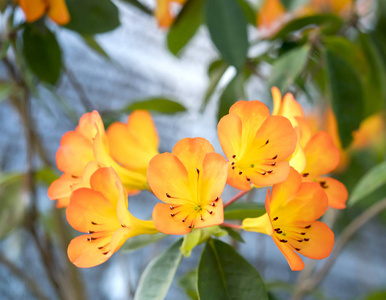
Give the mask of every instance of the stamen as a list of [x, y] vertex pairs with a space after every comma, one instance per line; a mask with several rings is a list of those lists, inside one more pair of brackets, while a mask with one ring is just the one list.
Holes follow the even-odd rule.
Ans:
[[122, 229], [123, 228], [126, 228], [126, 225], [125, 224], [121, 224]]
[[261, 148], [268, 144], [269, 143], [269, 139], [268, 138], [264, 145], [259, 148]]
[[172, 198], [167, 192], [166, 195], [168, 198]]
[[309, 226], [305, 226], [306, 229], [311, 228], [311, 225], [307, 225]]
[[247, 181], [251, 181], [251, 179], [250, 178], [246, 178]]
[[170, 210], [173, 210], [175, 208], [172, 206], [170, 206]]
[[187, 215], [182, 221], [182, 222], [186, 222], [186, 220], [188, 217]]
[[321, 187], [324, 189], [327, 189], [328, 187], [326, 183], [326, 181], [323, 181], [319, 182]]
[[89, 229], [88, 233], [91, 234], [95, 232], [96, 231], [90, 231]]
[[275, 166], [276, 164], [276, 162], [274, 162], [270, 164], [272, 165], [270, 166]]
[[236, 155], [233, 155], [232, 158], [236, 158]]
[[70, 176], [75, 179], [80, 178], [78, 176], [72, 175]]
[[217, 198], [213, 201], [217, 202], [219, 199], [219, 197], [215, 197]]
[[270, 174], [274, 171], [272, 170], [266, 171], [269, 173]]
[[94, 225], [101, 225], [95, 222], [91, 221], [91, 224]]
[[176, 215], [172, 213], [170, 214], [172, 218], [173, 217]]
[[296, 251], [300, 251], [302, 249], [298, 248], [295, 248]]
[[215, 203], [214, 202], [210, 204], [212, 205], [210, 206], [215, 207]]
[[200, 173], [199, 169], [197, 167], [196, 169], [198, 176]]
[[239, 175], [242, 175], [242, 171], [241, 172], [240, 170]]
[[297, 241], [299, 242], [303, 242], [303, 239], [299, 240]]
[[278, 230], [277, 233], [280, 234], [283, 232], [280, 230]]
[[302, 176], [304, 177], [306, 177], [310, 174], [308, 173], [303, 173]]
[[264, 173], [259, 173], [262, 175], [266, 175], [266, 171], [262, 172]]
[[306, 232], [302, 232], [299, 234], [303, 235], [306, 235]]
[[87, 237], [87, 241], [92, 241], [98, 239], [95, 237]]
[[283, 243], [287, 243], [288, 241], [289, 240], [282, 239], [278, 240]]
[[278, 217], [276, 217], [272, 220], [274, 221], [278, 220]]
[[233, 170], [236, 168], [233, 166], [232, 169]]
[[276, 155], [271, 159], [275, 160], [278, 156], [279, 155]]
[[188, 228], [192, 228], [192, 225], [189, 225]]
[[304, 241], [308, 242], [310, 239], [308, 238], [304, 238]]
[[106, 255], [110, 252], [108, 251], [106, 252], [101, 253], [104, 255]]
[[235, 162], [232, 162], [231, 164], [232, 166], [235, 165]]
[[208, 211], [208, 210], [206, 211], [210, 214], [213, 214], [213, 211]]
[[204, 219], [202, 215], [201, 216], [200, 218], [202, 222]]

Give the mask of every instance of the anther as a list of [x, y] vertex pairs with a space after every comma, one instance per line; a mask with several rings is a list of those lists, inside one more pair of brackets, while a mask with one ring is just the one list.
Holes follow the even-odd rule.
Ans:
[[276, 164], [276, 162], [274, 162], [270, 164], [272, 165], [270, 166], [275, 166]]
[[72, 178], [77, 179], [78, 177], [79, 176], [71, 175]]
[[97, 248], [100, 250], [102, 249], [106, 246], [101, 246]]
[[284, 239], [280, 239], [279, 241], [283, 243], [287, 243], [288, 241]]
[[172, 198], [171, 197], [167, 192], [166, 195], [168, 198]]
[[92, 237], [88, 237], [87, 240], [88, 241], [96, 240], [98, 238]]
[[90, 231], [89, 229], [88, 233], [91, 234], [95, 232], [96, 231]]
[[219, 199], [219, 197], [216, 197], [214, 201], [217, 202]]
[[270, 174], [274, 171], [272, 170], [266, 171], [269, 173]]
[[175, 208], [172, 206], [170, 206], [170, 210], [173, 210]]
[[259, 173], [262, 175], [266, 175], [266, 171], [262, 172], [264, 173]]
[[296, 251], [300, 251], [302, 249], [298, 248], [295, 248]]
[[235, 165], [235, 162], [232, 162], [231, 164], [232, 166]]
[[239, 175], [242, 175], [242, 171], [241, 172], [240, 170]]
[[311, 228], [311, 225], [307, 225], [309, 226], [305, 226], [306, 229]]
[[278, 217], [276, 217], [272, 220], [274, 221], [278, 220]]
[[236, 158], [236, 155], [233, 155], [232, 158]]
[[213, 211], [209, 211], [209, 214], [213, 214]]
[[172, 213], [170, 214], [172, 218], [173, 217], [176, 215]]
[[108, 251], [106, 252], [101, 253], [104, 255], [106, 255], [110, 252]]
[[214, 202], [210, 204], [212, 205], [210, 206], [215, 207], [215, 203]]
[[94, 223], [96, 222], [91, 221], [91, 224], [94, 225], [100, 225], [96, 223]]
[[202, 222], [204, 220], [205, 219], [201, 216], [200, 218]]
[[303, 242], [303, 239], [299, 240], [297, 241], [299, 242]]
[[283, 232], [280, 230], [278, 230], [277, 233], [280, 234]]
[[198, 168], [196, 168], [196, 169], [198, 176], [200, 172]]
[[123, 228], [126, 228], [126, 225], [125, 224], [121, 224], [122, 229]]
[[246, 178], [247, 181], [251, 181], [251, 179], [250, 178]]
[[188, 228], [192, 228], [192, 225], [189, 225]]
[[304, 241], [308, 242], [310, 239], [308, 238], [304, 238]]
[[307, 234], [305, 233], [307, 232], [303, 232], [299, 234], [304, 235]]
[[302, 176], [304, 177], [306, 177], [310, 174], [308, 173], [303, 173]]
[[269, 142], [269, 139], [268, 138], [265, 144], [266, 146]]
[[235, 168], [233, 165], [232, 169], [234, 170]]
[[277, 155], [275, 155], [272, 159], [274, 160], [275, 159], [279, 156]]
[[326, 181], [323, 181], [319, 182], [321, 187], [324, 189], [328, 188], [327, 184], [326, 186]]

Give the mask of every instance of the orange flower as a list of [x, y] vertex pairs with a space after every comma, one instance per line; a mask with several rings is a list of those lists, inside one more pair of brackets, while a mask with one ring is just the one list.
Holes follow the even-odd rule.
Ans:
[[270, 197], [268, 191], [265, 204], [267, 213], [261, 217], [245, 219], [242, 224], [242, 228], [247, 231], [261, 232], [272, 236], [273, 240], [285, 257], [293, 271], [298, 271], [304, 269], [304, 263], [297, 253], [313, 259], [322, 259], [328, 256], [333, 248], [334, 240], [334, 235], [327, 225], [321, 222], [316, 220], [322, 216], [327, 208], [327, 199], [326, 195], [317, 183], [311, 182], [302, 182], [301, 176], [292, 167], [290, 173], [285, 182], [273, 186]]
[[156, 228], [163, 233], [172, 234], [183, 234], [188, 233], [194, 228], [201, 228], [216, 225], [223, 223], [223, 203], [220, 197], [225, 186], [227, 175], [227, 164], [224, 158], [220, 154], [214, 153], [214, 148], [208, 141], [202, 138], [186, 138], [179, 141], [174, 147], [172, 153], [166, 153], [157, 155], [150, 161], [147, 175], [150, 188], [153, 192], [163, 203], [158, 203], [153, 210], [153, 220]]
[[340, 154], [339, 149], [335, 146], [333, 141], [329, 134], [320, 130], [314, 135], [312, 137], [305, 146], [304, 150], [306, 157], [307, 164], [302, 173], [303, 179], [305, 181], [315, 181], [319, 183], [326, 193], [328, 197], [328, 206], [338, 209], [342, 209], [346, 207], [345, 203], [348, 198], [348, 193], [346, 187], [336, 179], [328, 177], [321, 177], [321, 175], [327, 174], [334, 170], [338, 166], [340, 159]]
[[164, 28], [169, 28], [173, 23], [176, 16], [172, 11], [173, 6], [177, 4], [178, 5], [183, 6], [186, 2], [188, 0], [158, 0], [157, 2], [157, 6], [155, 12], [155, 16], [157, 20], [159, 27]]
[[[159, 142], [156, 130], [150, 114], [146, 111], [134, 111], [129, 117], [127, 124], [116, 122], [110, 125], [106, 135], [102, 120], [98, 112], [94, 111], [93, 112], [84, 114], [81, 118], [78, 125], [74, 131], [67, 132], [61, 139], [61, 144], [57, 152], [56, 157], [58, 168], [65, 173], [49, 187], [49, 197], [52, 199], [59, 199], [58, 207], [62, 207], [68, 205], [68, 200], [72, 191], [82, 186], [87, 187], [89, 179], [93, 171], [100, 167], [113, 167], [119, 176], [123, 184], [129, 193], [135, 193], [141, 190], [148, 188], [146, 176], [147, 167], [150, 160], [157, 152]], [[94, 162], [91, 166], [89, 162]]]
[[142, 234], [154, 234], [158, 232], [155, 228], [153, 222], [140, 220], [131, 215], [127, 209], [128, 207], [127, 195], [119, 178], [111, 166], [110, 168], [100, 168], [91, 176], [90, 183], [90, 188], [82, 188], [78, 189], [72, 193], [70, 203], [66, 211], [67, 219], [69, 223], [74, 229], [87, 234], [74, 238], [70, 243], [68, 249], [68, 255], [71, 262], [81, 268], [88, 268], [101, 264], [111, 257], [124, 243], [128, 238]]
[[277, 32], [288, 20], [288, 16], [285, 8], [280, 0], [265, 0], [262, 5], [258, 11], [256, 19], [258, 29], [261, 31], [261, 36], [271, 36]]
[[45, 13], [55, 22], [60, 25], [66, 25], [70, 20], [70, 16], [66, 5], [65, 0], [18, 0], [19, 4], [23, 10], [26, 16], [27, 22], [33, 22], [41, 18]]
[[279, 116], [270, 116], [268, 108], [262, 103], [258, 101], [237, 101], [230, 109], [229, 114], [223, 117], [218, 124], [218, 135], [223, 150], [229, 161], [228, 184], [236, 188], [243, 190], [250, 190], [250, 182], [258, 186], [266, 186], [281, 182], [287, 179], [289, 171], [289, 163], [285, 160], [294, 152], [296, 145], [296, 134], [290, 122], [285, 117]]

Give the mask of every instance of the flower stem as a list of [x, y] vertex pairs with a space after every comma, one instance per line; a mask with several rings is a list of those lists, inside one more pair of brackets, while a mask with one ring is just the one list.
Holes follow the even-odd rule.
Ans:
[[236, 201], [250, 191], [251, 190], [246, 190], [248, 191], [242, 191], [237, 194], [231, 199], [226, 203], [224, 204], [224, 208], [225, 208], [230, 205], [234, 202]]
[[225, 222], [220, 225], [231, 228], [239, 229], [243, 226], [234, 224], [229, 223], [225, 223]]

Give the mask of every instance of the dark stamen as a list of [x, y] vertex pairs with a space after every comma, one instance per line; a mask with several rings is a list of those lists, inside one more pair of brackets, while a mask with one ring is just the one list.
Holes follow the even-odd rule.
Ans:
[[309, 226], [305, 226], [306, 229], [311, 228], [311, 225], [307, 225]]
[[298, 242], [303, 242], [302, 238], [301, 240], [298, 240]]
[[250, 178], [246, 178], [247, 181], [251, 181], [251, 179]]
[[236, 158], [236, 155], [233, 155], [232, 158]]
[[176, 215], [172, 213], [170, 214], [172, 218], [173, 217]]
[[241, 172], [240, 170], [239, 175], [242, 175], [242, 171]]
[[106, 252], [101, 253], [104, 255], [106, 255], [110, 252], [108, 251]]
[[192, 225], [189, 225], [188, 228], [192, 228]]
[[231, 164], [232, 166], [235, 165], [235, 162], [232, 162]]
[[210, 204], [212, 205], [210, 206], [215, 207], [215, 203], [214, 202]]
[[262, 172], [264, 173], [259, 173], [262, 175], [266, 175], [266, 171]]
[[280, 230], [276, 232], [279, 234], [281, 234], [283, 232]]
[[305, 233], [307, 232], [303, 232], [299, 234], [304, 235], [307, 234]]
[[269, 173], [270, 174], [274, 171], [272, 170], [266, 171]]
[[125, 224], [121, 224], [122, 229], [123, 228], [126, 228], [126, 225]]
[[274, 221], [278, 220], [278, 217], [276, 217], [272, 220]]
[[306, 173], [302, 174], [303, 177], [307, 177], [309, 174], [310, 173]]
[[200, 172], [198, 168], [196, 168], [196, 169], [198, 176]]
[[327, 183], [326, 185], [326, 181], [323, 181], [319, 182], [321, 187], [324, 189], [328, 188]]
[[276, 164], [276, 162], [274, 162], [270, 164], [272, 165], [270, 166], [275, 166]]
[[287, 243], [288, 241], [284, 239], [280, 239], [279, 241], [283, 243]]
[[96, 240], [98, 238], [92, 237], [88, 237], [87, 240], [88, 241]]
[[171, 197], [167, 192], [166, 195], [168, 198], [172, 198]]
[[272, 159], [274, 160], [275, 159], [279, 156], [277, 155], [275, 155]]
[[94, 225], [100, 225], [98, 223], [91, 221], [91, 224]]
[[201, 215], [200, 219], [203, 221], [204, 219]]
[[170, 206], [170, 210], [173, 210], [175, 208], [172, 206]]
[[232, 169], [234, 170], [235, 168], [233, 165]]
[[213, 201], [217, 202], [219, 199], [219, 197], [215, 197], [217, 198]]
[[90, 231], [89, 229], [88, 233], [91, 234], [95, 232], [96, 231]]
[[298, 248], [295, 248], [296, 251], [300, 251], [302, 249]]
[[209, 211], [209, 214], [213, 214], [213, 211]]
[[308, 238], [304, 238], [304, 241], [308, 242], [310, 239]]

